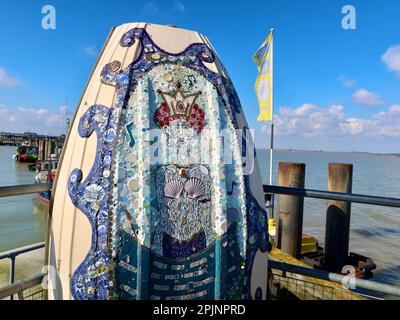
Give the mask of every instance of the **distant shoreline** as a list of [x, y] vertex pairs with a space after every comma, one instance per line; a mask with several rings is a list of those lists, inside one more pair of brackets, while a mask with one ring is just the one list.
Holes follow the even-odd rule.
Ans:
[[[316, 153], [337, 154], [361, 154], [368, 155], [385, 156], [389, 156], [400, 157], [400, 153], [381, 153], [362, 151], [335, 151], [329, 150], [331, 151], [323, 150], [314, 150], [294, 149], [285, 149], [275, 148], [274, 151], [295, 152]], [[256, 150], [265, 151], [269, 151], [269, 148], [261, 147], [256, 147]], [[15, 148], [15, 146], [1, 145], [0, 146], [1, 147], [10, 147]]]
[[[295, 152], [316, 153], [323, 153], [330, 154], [328, 153], [335, 154], [363, 154], [367, 155], [384, 156], [389, 156], [400, 157], [400, 153], [378, 153], [362, 151], [334, 151], [316, 150], [312, 150], [292, 149], [274, 149], [274, 151]], [[269, 151], [269, 149], [262, 147], [264, 148], [258, 148], [256, 147], [257, 150], [265, 151]]]

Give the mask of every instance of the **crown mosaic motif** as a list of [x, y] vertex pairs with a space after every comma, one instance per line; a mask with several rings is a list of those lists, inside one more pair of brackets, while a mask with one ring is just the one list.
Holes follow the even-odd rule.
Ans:
[[169, 93], [165, 93], [161, 92], [163, 99], [167, 105], [169, 109], [170, 115], [171, 117], [178, 116], [184, 116], [189, 117], [190, 113], [196, 99], [200, 94], [200, 93], [187, 94], [187, 95], [184, 94], [181, 88], [179, 88], [174, 95], [170, 95]]
[[200, 92], [185, 94], [180, 85], [174, 94], [159, 91], [163, 99], [160, 107], [155, 114], [155, 122], [162, 128], [169, 127], [171, 121], [176, 120], [181, 120], [185, 121], [194, 129], [199, 132], [205, 127], [205, 113], [195, 102], [197, 98], [201, 93]]

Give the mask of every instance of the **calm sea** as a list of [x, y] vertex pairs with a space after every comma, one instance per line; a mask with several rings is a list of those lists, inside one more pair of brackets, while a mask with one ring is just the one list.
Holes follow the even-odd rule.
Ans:
[[[344, 153], [289, 151], [274, 151], [274, 184], [277, 184], [277, 169], [279, 161], [306, 163], [306, 188], [327, 190], [327, 170], [329, 162], [350, 163], [354, 164], [353, 185], [353, 193], [377, 195], [392, 197], [400, 197], [400, 157], [393, 156], [358, 153]], [[377, 264], [378, 268], [374, 273], [374, 280], [400, 285], [400, 219], [400, 209], [352, 204], [350, 250], [371, 257]], [[34, 194], [16, 197], [0, 198], [0, 252], [44, 240], [46, 213], [44, 209], [33, 200]], [[18, 164], [11, 158], [16, 148], [0, 146], [0, 186], [33, 183], [35, 173], [28, 171], [26, 164]], [[318, 238], [320, 244], [323, 245], [324, 239], [325, 217], [325, 200], [305, 199], [304, 222], [304, 232], [311, 234]], [[268, 151], [259, 149], [258, 154], [263, 174], [264, 183], [268, 183]]]
[[[0, 252], [39, 242], [44, 241], [46, 218], [46, 213], [43, 207], [34, 200], [35, 195], [28, 195], [0, 198]], [[30, 184], [34, 183], [34, 179], [35, 173], [28, 170], [27, 164], [15, 162], [12, 157], [16, 150], [16, 147], [0, 146], [0, 186], [18, 185], [25, 184]]]
[[[273, 183], [277, 185], [278, 162], [298, 162], [306, 164], [306, 177], [305, 188], [327, 190], [328, 162], [353, 163], [353, 193], [400, 198], [400, 157], [396, 156], [360, 153], [314, 152], [300, 151], [274, 151], [273, 172]], [[356, 204], [352, 204], [351, 219], [350, 251], [365, 255], [373, 259], [377, 265], [373, 280], [400, 285], [400, 209]], [[326, 200], [312, 199], [305, 198], [303, 231], [316, 237], [320, 245], [324, 245]], [[258, 154], [263, 176], [263, 183], [269, 183], [269, 151], [259, 149]]]

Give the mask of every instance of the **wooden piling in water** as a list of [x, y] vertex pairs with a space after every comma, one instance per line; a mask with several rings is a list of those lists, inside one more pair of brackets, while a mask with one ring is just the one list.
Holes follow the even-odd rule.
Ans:
[[43, 160], [46, 160], [47, 152], [47, 139], [44, 139], [43, 142]]
[[59, 149], [58, 142], [56, 139], [54, 142], [54, 150], [55, 156], [56, 154], [55, 160], [58, 160], [59, 154]]
[[50, 146], [49, 159], [52, 159], [52, 154], [54, 154], [54, 140], [50, 140]]
[[[327, 200], [326, 219], [325, 242], [325, 249], [324, 253], [325, 257], [325, 266], [330, 270], [335, 272], [340, 271], [344, 265], [346, 265], [349, 249], [350, 220], [351, 214], [351, 202], [345, 201], [335, 201]], [[349, 164], [329, 163], [328, 168], [328, 191], [350, 193], [352, 192], [352, 187], [353, 165]]]
[[52, 142], [49, 138], [47, 141], [47, 150], [46, 159], [49, 160], [51, 159], [51, 154]]
[[45, 160], [45, 148], [46, 148], [45, 144], [45, 140], [43, 138], [41, 141], [42, 148], [41, 153], [41, 160]]
[[[301, 253], [302, 231], [303, 221], [304, 197], [300, 196], [278, 195], [278, 219], [277, 246], [286, 253], [294, 257], [299, 258]], [[291, 163], [279, 162], [278, 182], [280, 186], [300, 188], [304, 188], [305, 182], [305, 163]]]
[[37, 141], [38, 149], [38, 159], [39, 161], [42, 160], [42, 145], [41, 140], [38, 139]]

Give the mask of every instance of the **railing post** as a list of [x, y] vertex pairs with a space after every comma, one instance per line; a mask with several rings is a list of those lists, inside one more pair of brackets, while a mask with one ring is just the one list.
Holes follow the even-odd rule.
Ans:
[[[304, 197], [300, 196], [279, 195], [278, 200], [278, 225], [277, 240], [278, 248], [294, 257], [299, 258], [301, 253], [303, 217]], [[305, 163], [288, 163], [280, 162], [279, 165], [278, 181], [280, 186], [300, 188], [304, 188], [305, 180]]]
[[[348, 257], [349, 247], [350, 220], [351, 214], [351, 202], [345, 201], [337, 201], [327, 200], [326, 220], [325, 243], [325, 266], [329, 268], [332, 271], [341, 271], [341, 269], [346, 263]], [[330, 163], [328, 167], [329, 172], [328, 177], [328, 191], [337, 192], [351, 193], [352, 191], [353, 164], [346, 164]]]
[[[15, 282], [15, 258], [16, 258], [13, 254], [10, 258], [10, 270], [9, 279], [9, 283], [12, 284]], [[13, 296], [10, 296], [10, 300], [13, 300]]]
[[13, 284], [15, 280], [15, 256], [11, 256], [10, 259], [10, 271], [9, 280], [10, 284]]
[[52, 170], [51, 172], [52, 161], [50, 160], [49, 159], [47, 174], [47, 183], [50, 187], [52, 181], [51, 180], [51, 174]]

